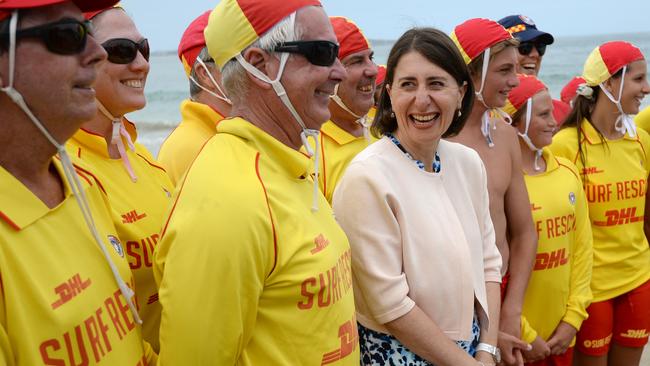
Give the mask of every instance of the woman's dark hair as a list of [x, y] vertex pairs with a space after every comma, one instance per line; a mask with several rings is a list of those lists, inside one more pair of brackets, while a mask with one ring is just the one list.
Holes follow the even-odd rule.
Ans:
[[[602, 92], [598, 86], [593, 86], [593, 95], [589, 98], [578, 94], [574, 102], [573, 108], [563, 122], [561, 129], [572, 127], [576, 127], [578, 146], [578, 150], [581, 162], [585, 168], [587, 165], [587, 157], [582, 148], [582, 131], [580, 127], [583, 120], [586, 120], [597, 131], [604, 148], [608, 148], [606, 140], [602, 132], [591, 122], [591, 113]], [[612, 78], [620, 78], [622, 75], [622, 68], [611, 77]]]
[[[407, 31], [399, 38], [390, 51], [386, 68], [385, 85], [392, 85], [396, 66], [402, 57], [408, 53], [416, 51], [432, 63], [440, 67], [452, 76], [460, 87], [465, 84], [467, 88], [461, 106], [461, 116], [455, 114], [451, 124], [442, 136], [443, 138], [455, 136], [461, 131], [471, 111], [474, 99], [474, 90], [468, 69], [459, 51], [451, 39], [442, 31], [432, 28], [414, 28]], [[376, 137], [394, 132], [397, 128], [397, 121], [393, 113], [391, 101], [385, 86], [381, 93], [377, 109], [377, 113], [372, 124], [371, 131]]]

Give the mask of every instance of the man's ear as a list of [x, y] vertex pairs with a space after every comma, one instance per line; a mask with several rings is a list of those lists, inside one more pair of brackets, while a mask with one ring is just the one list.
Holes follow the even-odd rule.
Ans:
[[[208, 71], [204, 67], [200, 66], [198, 62], [196, 62], [194, 68], [194, 72], [197, 76], [198, 80], [203, 86], [210, 85], [209, 78], [207, 74]], [[208, 66], [206, 63], [206, 67], [211, 67], [209, 66]]]
[[[250, 64], [271, 79], [274, 79], [278, 69], [279, 61], [274, 63], [275, 58], [268, 52], [258, 47], [252, 47], [243, 52], [243, 58]], [[247, 73], [250, 81], [251, 82], [261, 88], [266, 89], [270, 89], [273, 87], [268, 83], [261, 80], [250, 73]]]

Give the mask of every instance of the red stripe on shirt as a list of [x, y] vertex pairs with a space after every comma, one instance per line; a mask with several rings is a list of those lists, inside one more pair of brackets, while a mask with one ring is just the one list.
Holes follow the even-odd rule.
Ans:
[[263, 189], [270, 218], [272, 227], [274, 247], [274, 261], [273, 266], [269, 273], [269, 277], [273, 272], [277, 263], [277, 242], [276, 231], [269, 201], [267, 192], [259, 171], [259, 163], [260, 153], [258, 152], [256, 156], [255, 163], [255, 168], [257, 176]]

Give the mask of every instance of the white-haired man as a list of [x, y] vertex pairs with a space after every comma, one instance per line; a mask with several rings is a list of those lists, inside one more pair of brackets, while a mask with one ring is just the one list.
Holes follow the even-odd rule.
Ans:
[[345, 235], [334, 220], [331, 210], [311, 176], [313, 163], [299, 148], [312, 152], [307, 141], [330, 116], [328, 105], [336, 85], [346, 77], [345, 70], [337, 59], [338, 47], [329, 19], [316, 0], [223, 0], [212, 12], [205, 34], [209, 52], [221, 69], [224, 86], [233, 103], [231, 115], [240, 117], [223, 120], [217, 126], [217, 134], [208, 141], [186, 174], [158, 248], [155, 266], [163, 309], [161, 328], [161, 364], [268, 365], [359, 365], [359, 356], [350, 267], [350, 249]]

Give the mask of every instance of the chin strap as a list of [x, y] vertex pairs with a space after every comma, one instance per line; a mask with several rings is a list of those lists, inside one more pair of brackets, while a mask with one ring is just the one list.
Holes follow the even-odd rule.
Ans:
[[110, 256], [102, 239], [96, 227], [90, 206], [86, 197], [83, 186], [78, 177], [73, 164], [64, 146], [55, 140], [49, 132], [33, 113], [27, 105], [22, 95], [13, 86], [14, 80], [16, 35], [18, 16], [18, 11], [14, 9], [10, 22], [9, 74], [9, 84], [5, 87], [0, 88], [27, 116], [30, 120], [37, 128], [56, 149], [60, 157], [64, 174], [83, 216], [85, 222], [92, 236], [102, 253], [122, 294], [126, 301], [135, 321], [139, 324], [143, 323], [134, 304], [133, 298], [135, 295], [134, 291], [128, 286], [122, 278], [116, 266]]
[[355, 118], [357, 118], [355, 122], [362, 126], [363, 130], [363, 135], [367, 142], [371, 141], [369, 130], [370, 124], [371, 124], [368, 118], [367, 114], [362, 116], [355, 114], [342, 100], [338, 95], [338, 91], [339, 83], [335, 87], [334, 95], [329, 97], [340, 107], [345, 111]]
[[616, 121], [614, 126], [616, 130], [624, 135], [627, 133], [630, 137], [634, 138], [636, 135], [636, 125], [631, 115], [625, 113], [622, 107], [621, 102], [622, 94], [627, 66], [623, 66], [621, 80], [618, 95], [618, 99], [614, 98], [612, 94], [604, 87], [603, 83], [599, 84], [599, 86], [611, 102], [614, 103], [619, 111], [619, 115]]
[[524, 133], [518, 132], [518, 136], [525, 142], [529, 149], [535, 152], [534, 169], [536, 171], [541, 171], [541, 166], [539, 166], [539, 160], [542, 156], [543, 150], [535, 146], [532, 141], [528, 135], [528, 131], [530, 126], [530, 124], [532, 117], [532, 98], [527, 99], [527, 107], [525, 123], [525, 129]]
[[192, 82], [201, 89], [212, 96], [227, 103], [227, 104], [232, 105], [232, 102], [227, 96], [216, 81], [204, 62], [204, 61], [197, 57], [196, 60], [199, 64], [205, 71], [214, 87], [216, 88], [217, 92], [215, 92], [207, 88], [202, 85], [196, 80], [191, 75], [189, 78], [191, 82]]
[[131, 151], [135, 151], [135, 147], [133, 143], [130, 135], [124, 126], [122, 118], [113, 116], [102, 104], [98, 99], [96, 101], [98, 108], [103, 115], [112, 121], [112, 131], [111, 144], [116, 146], [123, 164], [133, 182], [137, 182], [137, 177], [129, 160], [125, 146], [121, 138], [124, 137]]
[[484, 52], [480, 86], [479, 90], [475, 92], [476, 98], [482, 103], [486, 110], [481, 117], [481, 131], [489, 147], [494, 147], [494, 142], [490, 131], [496, 129], [496, 124], [492, 123], [492, 114], [497, 114], [499, 118], [508, 125], [512, 125], [512, 120], [510, 116], [500, 108], [491, 107], [486, 104], [482, 95], [485, 84], [489, 63], [491, 50], [488, 47]]
[[[314, 169], [314, 180], [313, 193], [312, 212], [318, 211], [319, 192], [318, 183], [319, 172], [320, 154], [319, 130], [308, 129], [300, 116], [293, 106], [280, 80], [284, 71], [289, 55], [287, 52], [280, 55], [280, 67], [276, 77], [273, 81], [266, 75], [245, 60], [241, 53], [235, 56], [236, 60], [250, 73], [258, 79], [271, 85], [277, 95], [299, 125], [302, 130], [300, 136], [303, 146], [310, 157], [315, 156]], [[316, 151], [312, 148], [308, 141], [309, 135], [314, 139]], [[290, 15], [290, 22], [295, 28], [295, 12]]]

